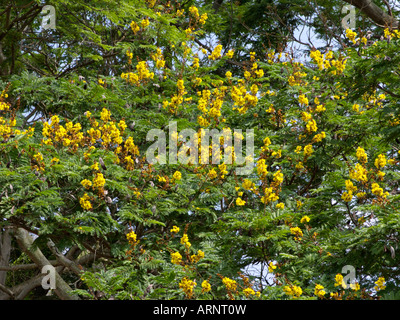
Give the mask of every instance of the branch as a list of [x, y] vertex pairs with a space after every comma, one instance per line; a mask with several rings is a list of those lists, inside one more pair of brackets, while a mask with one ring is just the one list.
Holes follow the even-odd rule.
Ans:
[[[7, 294], [7, 295], [13, 299], [14, 299], [15, 295], [15, 293], [11, 290], [7, 288], [7, 287], [0, 283], [0, 290]], [[1, 300], [1, 295], [0, 298]]]
[[399, 21], [395, 19], [395, 18], [384, 11], [379, 7], [371, 0], [342, 0], [358, 8], [359, 9], [378, 25], [381, 27], [386, 27], [399, 28]]
[[[22, 251], [26, 253], [31, 260], [39, 267], [41, 268], [46, 265], [51, 265], [51, 264], [39, 249], [32, 246], [33, 244], [33, 239], [26, 230], [18, 227], [15, 231], [15, 236], [18, 243]], [[65, 300], [76, 300], [80, 298], [75, 295], [70, 294], [71, 288], [64, 280], [56, 270], [56, 281], [57, 287], [55, 290], [55, 292], [60, 299]]]
[[81, 271], [81, 268], [73, 261], [67, 258], [61, 253], [59, 251], [52, 240], [50, 239], [49, 239], [47, 244], [52, 253], [56, 256], [57, 260], [64, 266], [74, 272], [75, 274], [80, 275]]

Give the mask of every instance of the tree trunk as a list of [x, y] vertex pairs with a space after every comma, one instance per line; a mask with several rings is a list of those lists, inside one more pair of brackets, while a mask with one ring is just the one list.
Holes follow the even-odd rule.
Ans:
[[371, 0], [342, 0], [358, 8], [359, 9], [378, 25], [382, 27], [389, 27], [398, 29], [400, 23], [392, 16], [387, 13], [379, 7]]
[[[47, 265], [52, 265], [48, 260], [38, 248], [32, 248], [33, 239], [25, 229], [19, 228], [15, 232], [15, 236], [20, 247], [29, 257], [40, 269]], [[56, 287], [55, 292], [60, 299], [65, 300], [77, 300], [80, 298], [75, 295], [72, 295], [70, 292], [72, 289], [62, 278], [56, 270], [55, 277], [56, 275]]]
[[[7, 266], [9, 265], [9, 261], [11, 249], [11, 239], [10, 230], [8, 229], [1, 229], [0, 232], [0, 266]], [[7, 275], [7, 271], [0, 271], [0, 285], [5, 285]]]

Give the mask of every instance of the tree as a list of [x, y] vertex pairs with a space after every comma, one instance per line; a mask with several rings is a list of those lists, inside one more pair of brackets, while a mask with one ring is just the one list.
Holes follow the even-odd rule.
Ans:
[[[57, 286], [52, 297], [58, 299], [363, 299], [398, 298], [399, 288], [397, 245], [399, 223], [398, 142], [399, 124], [398, 51], [400, 35], [392, 24], [380, 29], [375, 12], [386, 22], [397, 15], [393, 7], [386, 15], [371, 2], [353, 4], [379, 26], [366, 22], [365, 30], [343, 30], [332, 37], [332, 31], [341, 29], [341, 11], [328, 10], [345, 2], [316, 2], [319, 13], [330, 12], [331, 21], [321, 19], [325, 14], [313, 16], [310, 2], [295, 1], [296, 11], [289, 11], [287, 2], [245, 1], [236, 3], [214, 2], [118, 1], [84, 2], [56, 1], [57, 29], [40, 30], [41, 2], [8, 2], [0, 10], [4, 30], [0, 36], [2, 76], [0, 103], [0, 299], [44, 299], [42, 267], [54, 266]], [[300, 16], [327, 42], [318, 48], [308, 45], [308, 62], [303, 62], [287, 48]], [[267, 5], [275, 9], [265, 17], [259, 9]], [[351, 287], [344, 270], [354, 270]], [[270, 19], [271, 25], [262, 25], [263, 19]], [[11, 34], [19, 35], [11, 46]], [[328, 49], [334, 38], [337, 47]]]

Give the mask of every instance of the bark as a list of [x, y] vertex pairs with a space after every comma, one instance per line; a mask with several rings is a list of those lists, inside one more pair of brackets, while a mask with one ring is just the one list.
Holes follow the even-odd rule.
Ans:
[[20, 284], [19, 284], [12, 288], [7, 288], [4, 286], [0, 286], [0, 291], [3, 291], [3, 293], [0, 292], [0, 300], [23, 300], [29, 293], [31, 291], [35, 288], [41, 285], [42, 277], [44, 277], [40, 274], [39, 274], [34, 277]]
[[[43, 255], [39, 248], [32, 247], [33, 239], [25, 229], [19, 228], [15, 232], [15, 236], [20, 247], [29, 257], [40, 269], [46, 265], [51, 265], [50, 261]], [[63, 300], [76, 300], [80, 298], [70, 293], [72, 289], [62, 278], [56, 270], [56, 287], [55, 292], [58, 297]]]
[[378, 25], [382, 27], [386, 27], [399, 28], [399, 21], [376, 5], [372, 0], [342, 0], [358, 8], [359, 9]]
[[[9, 265], [9, 261], [11, 249], [11, 238], [10, 231], [9, 229], [5, 229], [1, 230], [0, 228], [0, 266], [4, 266], [6, 267]], [[6, 277], [7, 275], [7, 271], [4, 271], [0, 270], [0, 285], [5, 285]]]

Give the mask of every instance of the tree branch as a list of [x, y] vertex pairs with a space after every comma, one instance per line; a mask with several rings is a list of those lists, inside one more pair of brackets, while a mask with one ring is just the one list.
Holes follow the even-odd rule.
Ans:
[[384, 11], [379, 7], [371, 0], [342, 0], [358, 8], [359, 9], [378, 25], [382, 27], [386, 27], [399, 28], [399, 21], [395, 19], [395, 18]]
[[[38, 267], [42, 268], [44, 266], [51, 264], [39, 249], [32, 246], [33, 244], [33, 239], [26, 230], [18, 227], [15, 231], [15, 236], [20, 247]], [[76, 300], [80, 298], [75, 295], [70, 294], [71, 288], [64, 280], [56, 270], [56, 287], [55, 292], [60, 299], [65, 300]]]

